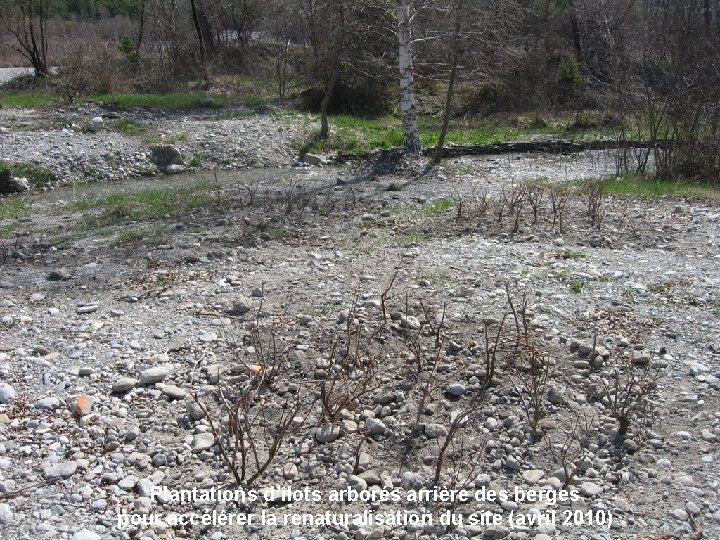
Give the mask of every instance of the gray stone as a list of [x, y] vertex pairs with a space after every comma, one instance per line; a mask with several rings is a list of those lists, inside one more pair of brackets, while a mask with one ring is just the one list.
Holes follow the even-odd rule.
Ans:
[[117, 381], [113, 386], [111, 392], [117, 394], [126, 392], [130, 390], [136, 386], [139, 382], [137, 379], [125, 377]]
[[98, 310], [98, 306], [94, 304], [89, 304], [91, 305], [86, 305], [77, 307], [76, 309], [76, 313], [81, 314], [87, 314], [92, 313]]
[[205, 417], [205, 414], [201, 407], [195, 401], [189, 400], [187, 402], [187, 410], [188, 414], [192, 420], [196, 421], [200, 420]]
[[650, 363], [651, 357], [649, 353], [645, 351], [633, 351], [631, 355], [631, 362], [636, 365], [646, 365]]
[[590, 482], [583, 482], [579, 487], [581, 493], [586, 496], [592, 497], [598, 495], [604, 491], [602, 487]]
[[8, 404], [12, 402], [16, 397], [16, 392], [12, 386], [6, 383], [0, 383], [0, 404]]
[[679, 508], [671, 510], [670, 512], [670, 516], [680, 521], [686, 521], [688, 518], [688, 513], [684, 510]]
[[286, 480], [291, 480], [297, 477], [298, 473], [298, 469], [296, 465], [292, 463], [288, 463], [284, 465], [282, 470], [283, 476]]
[[55, 397], [48, 397], [38, 400], [35, 404], [35, 408], [45, 410], [51, 410], [56, 408], [60, 406], [60, 400]]
[[416, 317], [412, 316], [402, 316], [401, 319], [400, 326], [412, 330], [417, 330], [421, 328], [421, 323]]
[[143, 384], [154, 384], [162, 381], [169, 376], [169, 370], [162, 366], [156, 366], [145, 370], [140, 373], [140, 382]]
[[253, 307], [252, 303], [246, 296], [241, 295], [236, 298], [233, 301], [231, 312], [231, 314], [242, 315], [251, 311]]
[[340, 427], [334, 424], [325, 424], [316, 430], [315, 438], [319, 443], [323, 444], [332, 442], [338, 439], [341, 433]]
[[316, 166], [321, 165], [322, 163], [322, 158], [319, 156], [313, 154], [307, 153], [302, 157], [303, 161], [309, 165]]
[[198, 434], [193, 437], [193, 453], [199, 453], [205, 450], [212, 448], [215, 444], [215, 438], [213, 434], [208, 432]]
[[379, 474], [373, 470], [369, 470], [371, 471], [366, 471], [358, 475], [367, 483], [368, 486], [378, 485], [382, 485], [382, 481]]
[[366, 481], [362, 477], [355, 475], [350, 475], [348, 478], [348, 486], [353, 489], [358, 491], [362, 491], [367, 490], [368, 485]]
[[56, 281], [67, 280], [71, 278], [70, 272], [67, 269], [61, 268], [56, 270], [50, 271], [47, 276], [48, 281]]
[[0, 503], [0, 523], [5, 524], [10, 523], [13, 519], [13, 513], [12, 509], [9, 504], [5, 503]]
[[179, 386], [168, 384], [170, 385], [165, 385], [162, 389], [162, 394], [172, 399], [184, 399], [186, 396], [186, 391], [178, 387]]
[[30, 186], [29, 182], [26, 178], [22, 177], [12, 177], [9, 182], [10, 188], [19, 193], [26, 193], [30, 191]]
[[101, 540], [101, 536], [94, 532], [84, 529], [77, 532], [69, 539], [72, 540]]
[[61, 478], [65, 479], [74, 475], [78, 468], [77, 462], [73, 461], [68, 461], [66, 462], [60, 462], [49, 466], [44, 469], [43, 473], [44, 479], [54, 479]]
[[178, 174], [186, 171], [186, 170], [185, 166], [178, 164], [172, 164], [165, 167], [164, 170], [165, 173], [170, 175], [174, 174]]
[[522, 476], [525, 482], [531, 485], [537, 483], [545, 474], [543, 470], [527, 470], [522, 472]]
[[145, 478], [137, 481], [136, 487], [138, 494], [142, 497], [150, 497], [152, 493], [152, 489], [155, 484], [149, 478]]
[[401, 474], [401, 484], [404, 490], [409, 490], [413, 488], [417, 482], [417, 476], [415, 472], [407, 471]]
[[170, 165], [182, 165], [182, 157], [180, 151], [175, 146], [169, 145], [156, 145], [151, 147], [151, 151], [150, 160], [159, 168], [164, 170]]
[[97, 133], [103, 130], [104, 126], [104, 122], [102, 117], [96, 116], [91, 119], [88, 125], [89, 130], [94, 133]]
[[444, 425], [435, 423], [436, 424], [426, 424], [424, 429], [425, 435], [429, 438], [435, 438], [447, 435], [448, 432], [446, 427]]
[[386, 431], [386, 427], [384, 423], [380, 420], [375, 418], [368, 418], [366, 421], [366, 430], [369, 435], [382, 434]]
[[451, 395], [458, 397], [463, 395], [466, 391], [466, 387], [461, 383], [451, 383], [447, 388], [446, 392]]

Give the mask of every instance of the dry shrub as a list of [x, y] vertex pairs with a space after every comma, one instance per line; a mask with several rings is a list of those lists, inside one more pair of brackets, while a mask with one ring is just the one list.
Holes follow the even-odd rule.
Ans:
[[123, 90], [129, 75], [129, 67], [113, 44], [107, 43], [99, 47], [92, 47], [84, 43], [76, 43], [65, 46], [60, 62], [59, 77], [57, 84], [59, 92], [66, 100], [71, 101], [80, 96], [90, 94], [101, 94], [114, 93]]

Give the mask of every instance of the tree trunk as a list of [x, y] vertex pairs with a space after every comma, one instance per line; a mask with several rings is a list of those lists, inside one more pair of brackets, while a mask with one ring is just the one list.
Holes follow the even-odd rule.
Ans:
[[583, 61], [582, 44], [578, 22], [576, 9], [574, 0], [569, 1], [571, 25], [571, 30], [575, 54], [576, 60], [580, 66]]
[[195, 0], [190, 0], [190, 4], [191, 8], [193, 23], [195, 29], [198, 42], [201, 61], [204, 65], [206, 55], [205, 46], [205, 42], [202, 30]]
[[338, 79], [339, 67], [336, 63], [333, 67], [330, 79], [320, 106], [321, 120], [321, 130], [319, 136], [320, 139], [327, 139], [329, 135], [329, 127], [327, 111], [337, 79]]
[[704, 10], [703, 8], [705, 26], [706, 32], [709, 32], [711, 24], [712, 16], [711, 18], [710, 0], [704, 0]]
[[413, 78], [412, 56], [411, 19], [410, 15], [412, 0], [399, 0], [398, 5], [398, 32], [399, 54], [400, 90], [400, 108], [403, 124], [404, 148], [406, 153], [421, 154], [421, 147], [417, 123]]
[[449, 124], [450, 115], [455, 82], [457, 73], [458, 61], [458, 51], [456, 45], [453, 55], [452, 65], [448, 84], [443, 120], [434, 158], [434, 163], [439, 164], [442, 157], [442, 153]]
[[145, 23], [146, 9], [146, 4], [145, 0], [141, 0], [139, 3], [139, 12], [138, 31], [135, 50], [135, 53], [139, 55], [141, 48], [144, 36]]

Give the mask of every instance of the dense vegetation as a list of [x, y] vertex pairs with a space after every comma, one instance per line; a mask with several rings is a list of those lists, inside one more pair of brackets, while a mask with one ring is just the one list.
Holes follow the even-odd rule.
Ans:
[[[639, 151], [628, 147], [622, 158], [624, 170], [642, 175], [650, 162], [661, 177], [720, 178], [720, 0], [505, 0], [500, 2], [481, 0], [296, 0], [52, 0], [7, 0], [8, 7], [0, 13], [0, 39], [4, 45], [0, 63], [29, 62], [51, 91], [65, 101], [96, 94], [115, 95], [185, 91], [253, 96], [258, 102], [269, 100], [328, 113], [375, 116], [401, 113], [403, 134], [407, 140], [407, 110], [398, 107], [398, 36], [403, 40], [403, 6], [412, 14], [412, 66], [418, 110], [426, 117], [434, 117], [441, 135], [422, 133], [422, 117], [417, 140], [426, 145], [453, 139], [452, 128], [457, 119], [477, 118], [501, 111], [528, 111], [541, 126], [549, 111], [574, 115], [573, 127], [614, 131], [623, 140], [650, 140], [649, 148]], [[59, 74], [50, 77], [49, 65], [61, 65]], [[330, 136], [324, 120], [321, 140]]]

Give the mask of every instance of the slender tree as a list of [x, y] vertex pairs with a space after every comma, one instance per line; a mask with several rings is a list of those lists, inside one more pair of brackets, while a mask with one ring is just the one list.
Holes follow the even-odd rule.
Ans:
[[399, 54], [400, 94], [400, 108], [403, 126], [404, 149], [406, 153], [421, 154], [422, 151], [417, 122], [414, 86], [411, 26], [412, 22], [412, 0], [399, 0], [397, 8]]
[[48, 51], [48, 34], [47, 27], [49, 15], [47, 0], [5, 0], [0, 11], [0, 22], [13, 39], [13, 43], [6, 43], [6, 45], [15, 50], [28, 60], [31, 64], [37, 77], [45, 77], [49, 75], [48, 61], [47, 57]]

